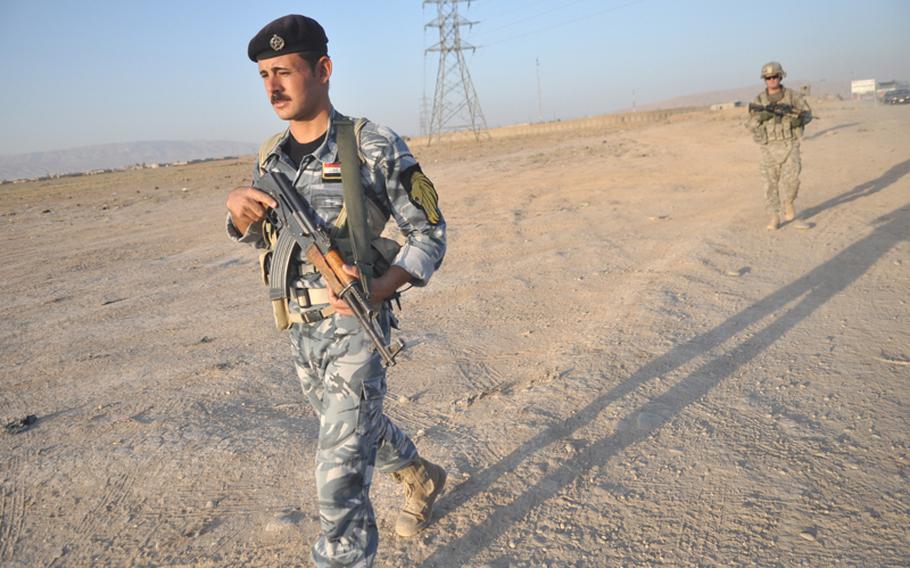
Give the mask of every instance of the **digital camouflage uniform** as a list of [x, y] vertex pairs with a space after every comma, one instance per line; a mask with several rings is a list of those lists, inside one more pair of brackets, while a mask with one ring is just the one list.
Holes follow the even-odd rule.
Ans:
[[[318, 566], [371, 566], [377, 549], [378, 534], [369, 491], [374, 466], [386, 474], [399, 471], [417, 458], [417, 451], [410, 438], [383, 413], [383, 398], [386, 392], [386, 373], [371, 342], [354, 317], [334, 314], [319, 322], [293, 324], [289, 331], [297, 373], [304, 393], [321, 421], [316, 459], [316, 478], [322, 534], [313, 547], [313, 558]], [[402, 139], [388, 129], [366, 121], [359, 135], [361, 184], [368, 198], [385, 216], [394, 218], [406, 241], [391, 262], [412, 274], [414, 286], [424, 286], [441, 263], [445, 252], [445, 222], [436, 204], [436, 194]], [[333, 122], [338, 115], [333, 109], [324, 143], [294, 169], [281, 147], [289, 132], [275, 139], [274, 148], [265, 156], [264, 167], [285, 175], [328, 226], [335, 222], [343, 206], [343, 192], [340, 177], [335, 174], [338, 156]], [[232, 238], [262, 248], [268, 246], [262, 236], [262, 223], [255, 223], [241, 236], [228, 218], [228, 231]], [[312, 289], [325, 287], [322, 277], [303, 261], [293, 286]], [[385, 307], [380, 314], [380, 326], [388, 340], [391, 314]], [[253, 177], [255, 187], [262, 174], [257, 163]], [[291, 300], [291, 310], [299, 310], [299, 306]]]
[[[796, 200], [799, 188], [799, 176], [801, 169], [799, 139], [802, 135], [804, 123], [796, 123], [796, 115], [770, 118], [766, 120], [761, 120], [757, 111], [751, 111], [748, 125], [752, 131], [755, 141], [761, 145], [761, 154], [760, 170], [765, 186], [765, 205], [768, 212], [773, 215], [780, 215], [782, 201], [792, 203]], [[811, 110], [804, 97], [795, 91], [781, 86], [782, 92], [771, 98], [766, 89], [755, 98], [754, 103], [765, 106], [771, 103], [779, 103], [789, 105], [811, 117]]]

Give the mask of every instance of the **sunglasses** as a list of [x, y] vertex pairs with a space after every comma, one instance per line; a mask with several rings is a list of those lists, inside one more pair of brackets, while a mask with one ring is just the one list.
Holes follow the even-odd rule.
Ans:
[[782, 76], [778, 75], [773, 75], [771, 76], [767, 76], [763, 79], [768, 80], [780, 80]]

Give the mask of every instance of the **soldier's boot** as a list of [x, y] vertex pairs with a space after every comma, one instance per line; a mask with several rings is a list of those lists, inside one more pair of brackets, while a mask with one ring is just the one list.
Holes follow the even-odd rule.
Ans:
[[780, 219], [779, 215], [775, 213], [771, 215], [769, 222], [766, 228], [770, 230], [775, 230], [779, 228], [780, 224]]
[[433, 504], [437, 498], [443, 491], [447, 476], [446, 471], [441, 467], [422, 458], [418, 457], [415, 461], [399, 471], [392, 473], [392, 477], [398, 482], [404, 485], [406, 496], [406, 502], [396, 521], [395, 529], [398, 535], [404, 537], [412, 537], [429, 524], [431, 517]]
[[788, 222], [793, 221], [795, 217], [795, 212], [794, 205], [792, 201], [785, 201], [783, 205], [783, 219]]

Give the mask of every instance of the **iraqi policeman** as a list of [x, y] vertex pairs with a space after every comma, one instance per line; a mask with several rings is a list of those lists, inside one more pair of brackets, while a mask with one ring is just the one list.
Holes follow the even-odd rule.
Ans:
[[[316, 566], [372, 566], [377, 551], [378, 533], [369, 492], [374, 467], [404, 485], [405, 503], [396, 520], [396, 533], [410, 538], [430, 522], [433, 503], [443, 490], [447, 472], [420, 456], [412, 440], [382, 412], [387, 378], [381, 360], [347, 304], [332, 293], [320, 275], [298, 250], [285, 271], [270, 265], [282, 229], [271, 224], [269, 211], [279, 206], [270, 194], [257, 188], [267, 171], [285, 176], [338, 239], [340, 249], [344, 251], [345, 224], [359, 221], [348, 216], [343, 185], [357, 182], [368, 214], [359, 222], [367, 224], [375, 263], [368, 296], [380, 306], [379, 323], [387, 342], [393, 320], [390, 301], [402, 285], [425, 286], [442, 261], [446, 250], [446, 223], [439, 209], [436, 191], [403, 140], [389, 129], [362, 119], [352, 120], [337, 112], [329, 99], [329, 81], [334, 67], [327, 51], [328, 40], [320, 23], [303, 15], [287, 15], [266, 25], [248, 44], [248, 57], [256, 63], [270, 105], [289, 127], [262, 143], [250, 186], [236, 188], [227, 196], [227, 230], [232, 239], [260, 248], [263, 274], [271, 289], [284, 290], [287, 300], [273, 301], [277, 326], [288, 329], [302, 390], [320, 419], [315, 475], [322, 532], [311, 550]], [[359, 163], [360, 180], [342, 180], [338, 144], [355, 144]], [[403, 244], [380, 237], [380, 233], [391, 216], [403, 235]], [[344, 266], [352, 276], [358, 276], [356, 267]]]
[[[804, 128], [812, 119], [811, 109], [803, 96], [799, 93], [783, 86], [782, 81], [786, 74], [780, 63], [772, 61], [762, 66], [761, 76], [766, 88], [758, 95], [750, 106], [750, 116], [747, 124], [753, 134], [754, 139], [761, 147], [761, 156], [760, 170], [765, 184], [765, 205], [769, 215], [768, 229], [775, 230], [779, 228], [782, 219], [788, 223], [795, 220], [795, 203], [798, 193], [801, 167], [800, 154], [800, 141]], [[795, 221], [795, 228], [809, 228], [802, 221]]]

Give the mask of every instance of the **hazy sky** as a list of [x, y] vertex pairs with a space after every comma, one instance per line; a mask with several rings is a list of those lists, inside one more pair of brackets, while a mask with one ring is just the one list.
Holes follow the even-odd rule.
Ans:
[[[0, 155], [105, 143], [147, 140], [235, 140], [255, 143], [283, 127], [268, 105], [254, 64], [245, 57], [248, 40], [268, 21], [294, 11], [314, 17], [325, 27], [335, 68], [331, 88], [333, 102], [340, 111], [373, 119], [403, 134], [417, 134], [421, 96], [432, 97], [436, 70], [436, 57], [424, 56], [424, 49], [436, 43], [435, 29], [423, 26], [435, 16], [435, 5], [422, 6], [420, 0], [296, 1], [88, 0], [84, 1], [0, 0]], [[696, 92], [760, 85], [759, 68], [767, 60], [780, 60], [794, 80], [910, 79], [910, 0], [803, 0], [786, 3], [742, 2], [711, 0], [477, 0], [460, 8], [465, 17], [478, 22], [464, 37], [480, 49], [466, 57], [489, 126], [537, 120], [538, 100], [535, 61], [539, 57], [543, 116], [547, 119], [593, 115], [638, 105]]]

